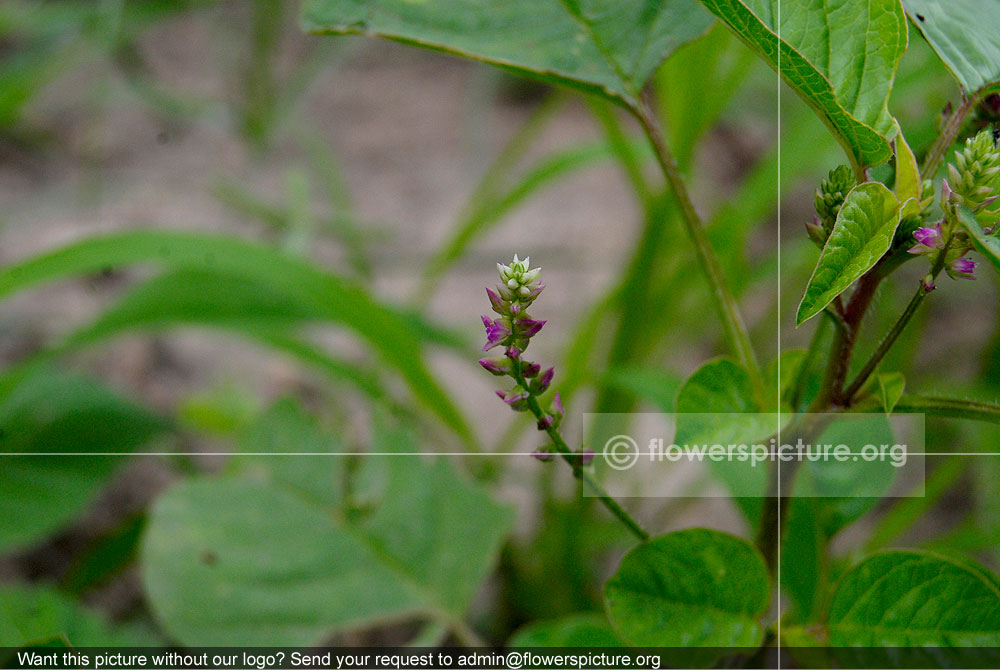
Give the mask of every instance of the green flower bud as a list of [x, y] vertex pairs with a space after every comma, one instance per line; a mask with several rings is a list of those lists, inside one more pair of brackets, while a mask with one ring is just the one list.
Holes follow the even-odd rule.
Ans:
[[947, 168], [949, 185], [952, 192], [962, 200], [966, 206], [975, 211], [989, 204], [990, 199], [1000, 194], [1000, 149], [994, 144], [992, 132], [986, 130], [967, 140], [962, 150], [955, 152], [954, 162], [949, 164]]
[[815, 209], [822, 225], [828, 234], [832, 231], [839, 211], [850, 190], [856, 186], [857, 182], [851, 169], [844, 164], [830, 171], [827, 178], [822, 181], [815, 193]]

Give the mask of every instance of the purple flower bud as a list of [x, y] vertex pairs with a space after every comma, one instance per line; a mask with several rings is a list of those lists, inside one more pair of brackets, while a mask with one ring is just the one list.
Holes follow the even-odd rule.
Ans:
[[527, 409], [527, 399], [530, 397], [527, 391], [519, 387], [516, 387], [502, 396], [502, 399], [513, 409], [516, 411], [523, 411]]
[[978, 263], [971, 259], [962, 257], [957, 259], [951, 263], [947, 273], [953, 278], [963, 278], [971, 280], [975, 280], [974, 272]]
[[538, 421], [537, 426], [538, 430], [547, 430], [555, 425], [555, 417], [550, 414], [546, 413]]
[[550, 385], [554, 376], [554, 368], [550, 367], [539, 377], [531, 382], [531, 390], [537, 394], [544, 393]]
[[510, 305], [510, 312], [512, 316], [516, 316], [523, 311], [523, 307], [519, 302], [515, 302]]
[[926, 254], [935, 252], [944, 246], [944, 240], [941, 231], [940, 224], [936, 224], [932, 227], [921, 227], [914, 231], [913, 236], [918, 243], [907, 251], [912, 254]]
[[820, 247], [825, 246], [827, 235], [826, 231], [820, 223], [814, 214], [813, 222], [807, 222], [805, 225], [809, 238]]
[[498, 390], [494, 392], [500, 399], [506, 401], [506, 393], [503, 391]]
[[542, 447], [537, 449], [532, 453], [532, 457], [542, 462], [548, 462], [553, 460], [554, 456], [551, 452], [547, 450], [547, 447]]
[[497, 293], [489, 288], [486, 289], [492, 308], [497, 314], [504, 314], [504, 303]]
[[509, 360], [500, 358], [494, 359], [483, 358], [478, 361], [481, 366], [493, 375], [500, 376], [508, 374], [510, 367]]
[[519, 337], [530, 338], [537, 334], [542, 328], [545, 325], [546, 321], [540, 321], [532, 319], [522, 319], [515, 322], [514, 326]]
[[522, 373], [525, 378], [532, 378], [537, 376], [540, 370], [540, 366], [538, 363], [525, 361], [522, 367]]
[[486, 351], [503, 343], [511, 334], [511, 330], [498, 319], [494, 321], [490, 321], [486, 316], [482, 316], [483, 322], [486, 328], [487, 341], [482, 350]]
[[557, 418], [563, 416], [564, 412], [560, 394], [557, 391], [554, 395], [552, 405], [553, 410], [557, 413]]
[[940, 247], [941, 243], [941, 236], [939, 230], [935, 228], [930, 228], [922, 227], [914, 232], [914, 236], [920, 244], [930, 247]]
[[923, 290], [928, 293], [936, 289], [936, 286], [931, 275], [926, 275], [922, 281]]
[[513, 360], [519, 360], [520, 356], [522, 352], [516, 345], [511, 345], [506, 348], [505, 355], [508, 359]]
[[594, 461], [595, 453], [591, 448], [587, 447], [582, 450], [581, 455], [581, 462], [583, 466], [588, 466]]

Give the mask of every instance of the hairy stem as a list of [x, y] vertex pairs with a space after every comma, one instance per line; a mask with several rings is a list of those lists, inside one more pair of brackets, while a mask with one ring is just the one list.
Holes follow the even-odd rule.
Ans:
[[979, 102], [980, 94], [977, 92], [966, 98], [948, 119], [944, 125], [939, 136], [927, 152], [920, 170], [923, 179], [933, 179], [947, 151], [954, 143], [969, 114]]
[[632, 109], [650, 142], [658, 162], [677, 201], [684, 227], [694, 246], [699, 263], [711, 287], [715, 305], [721, 318], [727, 342], [737, 359], [750, 373], [760, 397], [763, 397], [763, 383], [759, 365], [750, 341], [748, 332], [737, 303], [727, 285], [722, 268], [708, 239], [675, 161], [667, 146], [658, 123], [648, 105], [640, 104]]
[[[878, 366], [905, 329], [929, 292], [925, 285], [926, 277], [920, 283], [915, 294], [889, 332], [855, 378], [840, 396], [844, 405], [848, 405]], [[954, 239], [953, 235], [936, 256], [929, 276], [932, 283], [938, 277], [945, 267], [948, 252]]]
[[[957, 398], [946, 398], [927, 395], [909, 394], [904, 394], [896, 404], [895, 411], [901, 413], [921, 413], [948, 418], [961, 419], [1000, 424], [1000, 404]], [[879, 399], [871, 398], [860, 401], [852, 406], [848, 411], [862, 413], [883, 411]]]
[[[570, 448], [556, 426], [549, 426], [545, 431], [559, 455], [569, 464], [573, 471], [575, 477], [585, 483], [608, 510], [614, 516], [640, 541], [644, 542], [650, 539], [649, 533], [613, 498], [607, 492], [582, 465], [582, 454], [576, 453]], [[540, 421], [547, 415], [542, 409], [535, 394], [529, 392], [527, 402], [528, 407], [534, 416]], [[521, 371], [521, 364], [518, 360], [512, 367], [512, 376], [520, 387], [527, 389], [528, 385]]]

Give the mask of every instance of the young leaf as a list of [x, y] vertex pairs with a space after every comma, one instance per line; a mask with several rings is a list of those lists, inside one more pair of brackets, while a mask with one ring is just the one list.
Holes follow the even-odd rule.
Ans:
[[[340, 515], [337, 508], [306, 492], [299, 481], [292, 488], [284, 478], [290, 472], [269, 473], [266, 458], [240, 475], [192, 479], [169, 490], [153, 507], [142, 548], [144, 589], [159, 620], [173, 638], [186, 645], [315, 645], [332, 631], [413, 615], [419, 615], [446, 623], [462, 617], [476, 589], [488, 572], [513, 521], [510, 509], [494, 502], [486, 493], [465, 482], [445, 460], [426, 461], [417, 456], [387, 456], [376, 463], [386, 468], [383, 498], [372, 515], [353, 520]], [[301, 456], [319, 470], [333, 467], [328, 456]], [[413, 446], [398, 434], [392, 441], [399, 450], [412, 451]]]
[[973, 213], [963, 206], [957, 207], [958, 220], [961, 226], [966, 230], [976, 249], [993, 265], [994, 269], [1000, 272], [1000, 238], [997, 234], [987, 235]]
[[625, 556], [618, 570], [605, 585], [605, 603], [612, 625], [621, 638], [633, 645], [647, 647], [710, 647], [699, 660], [707, 668], [728, 649], [754, 649], [763, 642], [764, 628], [760, 621], [769, 606], [771, 585], [766, 567], [760, 553], [744, 540], [715, 530], [695, 528], [662, 535], [638, 546]]
[[887, 139], [895, 129], [887, 105], [898, 63], [907, 45], [907, 25], [899, 0], [847, 0], [835, 3], [812, 3], [789, 6], [784, 15], [780, 14], [781, 4], [765, 0], [703, 0], [704, 4], [725, 22], [753, 49], [781, 73], [785, 79], [821, 117], [834, 133], [855, 165], [863, 167], [878, 165], [887, 161], [891, 154]]
[[911, 199], [919, 201], [921, 196], [922, 186], [918, 163], [912, 151], [901, 132], [894, 140], [896, 169], [894, 191], [899, 202], [905, 202]]
[[[1000, 647], [1000, 590], [979, 570], [971, 568], [961, 562], [927, 553], [911, 551], [888, 551], [867, 558], [844, 575], [833, 598], [828, 617], [830, 644], [835, 647], [868, 647], [912, 648], [915, 654], [918, 648], [977, 647]], [[929, 667], [903, 664], [895, 667]], [[937, 668], [940, 659], [932, 663]]]
[[584, 0], [572, 3], [561, 0], [440, 0], [430, 3], [397, 0], [307, 0], [303, 10], [303, 24], [308, 31], [318, 33], [353, 33], [383, 37], [494, 64], [511, 70], [596, 91], [635, 107], [645, 82], [675, 48], [705, 32], [712, 18], [695, 0], [674, 0], [653, 4], [638, 0]]
[[905, 378], [903, 374], [898, 372], [891, 373], [881, 373], [877, 375], [877, 380], [879, 387], [881, 400], [886, 413], [891, 414], [902, 395], [905, 388]]
[[904, 0], [903, 4], [911, 18], [937, 54], [956, 78], [967, 95], [1000, 83], [1000, 43], [996, 40], [1000, 31], [1000, 13], [994, 0]]
[[893, 193], [880, 183], [871, 182], [858, 185], [848, 194], [806, 289], [797, 312], [797, 325], [800, 325], [821, 312], [838, 296], [875, 265], [888, 250], [900, 219], [900, 205]]

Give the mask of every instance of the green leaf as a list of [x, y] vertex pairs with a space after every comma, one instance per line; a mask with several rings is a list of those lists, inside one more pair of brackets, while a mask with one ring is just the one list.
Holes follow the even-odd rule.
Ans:
[[891, 414], [902, 395], [905, 388], [905, 378], [903, 374], [899, 372], [893, 372], [891, 373], [879, 373], [877, 377], [882, 403], [886, 413]]
[[770, 599], [770, 583], [766, 567], [760, 554], [747, 541], [721, 532], [707, 529], [688, 529], [660, 536], [638, 546], [625, 556], [618, 570], [605, 585], [605, 601], [610, 621], [621, 638], [633, 645], [645, 647], [713, 647], [697, 660], [711, 664], [728, 648], [756, 648], [763, 642], [764, 628], [760, 620], [767, 610]]
[[973, 569], [960, 562], [928, 553], [909, 551], [888, 551], [867, 558], [844, 575], [833, 598], [828, 617], [828, 629], [831, 646], [911, 648], [910, 652], [920, 659], [918, 647], [928, 647], [922, 665], [907, 665], [905, 660], [895, 659], [896, 667], [938, 667], [939, 661], [924, 666], [937, 648], [958, 647], [1000, 647], [1000, 590], [983, 575], [983, 568]]
[[603, 615], [595, 613], [584, 613], [571, 615], [560, 619], [535, 621], [519, 629], [511, 638], [507, 644], [511, 647], [620, 647], [625, 645], [616, 637], [607, 620]]
[[895, 155], [895, 184], [894, 188], [896, 196], [899, 202], [904, 203], [911, 199], [919, 201], [922, 194], [922, 182], [917, 161], [901, 131], [894, 140]]
[[[165, 430], [166, 423], [145, 410], [126, 401], [97, 384], [78, 377], [41, 371], [22, 379], [0, 403], [0, 451], [4, 454], [31, 453], [60, 453], [66, 456], [0, 456], [0, 519], [0, 551], [23, 547], [62, 527], [81, 513], [92, 501], [106, 480], [124, 461], [123, 456]], [[104, 456], [72, 456], [87, 452], [109, 454]]]
[[703, 4], [730, 26], [739, 37], [776, 69], [782, 76], [819, 115], [833, 132], [855, 165], [864, 167], [882, 164], [889, 159], [891, 152], [887, 139], [895, 130], [887, 105], [898, 63], [907, 46], [906, 20], [898, 0], [845, 0], [835, 3], [811, 3], [791, 6], [781, 15], [781, 4], [770, 0], [703, 0]]
[[964, 206], [958, 206], [957, 210], [958, 220], [960, 224], [967, 232], [975, 247], [993, 266], [996, 271], [1000, 273], [1000, 238], [997, 234], [987, 235], [973, 213]]
[[[154, 284], [128, 305], [124, 315], [116, 317], [121, 323], [144, 312], [146, 320], [155, 320], [156, 309], [170, 305], [172, 315], [179, 319], [186, 315], [212, 324], [212, 308], [221, 310], [216, 323], [240, 318], [254, 325], [266, 320], [313, 317], [317, 321], [330, 321], [353, 330], [408, 382], [414, 395], [463, 437], [472, 433], [456, 406], [427, 369], [420, 355], [423, 343], [420, 329], [410, 318], [376, 301], [362, 285], [326, 272], [305, 261], [261, 245], [229, 237], [181, 232], [143, 230], [87, 239], [0, 270], [0, 298], [38, 284], [78, 274], [95, 272], [124, 265], [147, 263], [191, 274], [191, 280], [181, 280], [175, 302], [171, 304], [166, 283]], [[214, 289], [205, 285], [208, 277], [230, 277], [229, 283]], [[261, 291], [261, 316], [258, 320], [252, 297]], [[220, 304], [228, 289], [234, 305], [228, 308]], [[205, 297], [198, 297], [196, 286], [205, 290]]]
[[[719, 358], [706, 363], [684, 382], [678, 394], [676, 406], [676, 430], [673, 442], [679, 445], [732, 445], [765, 443], [766, 439], [787, 423], [786, 417], [775, 412], [762, 414], [756, 402], [749, 373], [743, 368], [727, 358]], [[756, 524], [760, 513], [760, 498], [766, 491], [767, 467], [754, 467], [750, 461], [728, 460], [708, 460], [705, 467], [729, 489], [734, 501], [752, 524]]]
[[[129, 629], [112, 627], [98, 614], [85, 609], [54, 589], [47, 587], [15, 585], [11, 584], [0, 588], [0, 622], [4, 615], [11, 621], [16, 622], [17, 630], [26, 645], [62, 637], [70, 644], [76, 647], [150, 646], [156, 644], [156, 640]], [[5, 639], [5, 633], [0, 631], [0, 640]]]
[[677, 394], [682, 381], [675, 375], [666, 371], [649, 367], [618, 367], [610, 369], [602, 380], [604, 386], [629, 394], [640, 400], [647, 401], [661, 411], [670, 413], [674, 410]]
[[[348, 519], [336, 507], [304, 490], [300, 481], [289, 485], [283, 475], [254, 467], [234, 475], [185, 481], [169, 491], [154, 504], [142, 548], [143, 582], [154, 613], [170, 635], [185, 645], [316, 645], [331, 632], [409, 616], [422, 616], [448, 624], [462, 617], [475, 592], [493, 564], [512, 523], [512, 512], [458, 477], [447, 461], [400, 455], [380, 457], [376, 462], [387, 469], [383, 498], [371, 515]], [[286, 456], [309, 463], [330, 475], [336, 467], [329, 456]], [[391, 438], [398, 450], [410, 451], [414, 448], [399, 435]]]
[[680, 45], [706, 31], [712, 19], [694, 0], [676, 0], [652, 4], [635, 0], [585, 0], [574, 2], [559, 0], [440, 0], [432, 3], [403, 0], [307, 0], [303, 10], [303, 23], [307, 31], [319, 33], [354, 33], [387, 38], [494, 64], [510, 70], [599, 92], [636, 107], [642, 87], [664, 59]]
[[848, 195], [838, 214], [836, 222], [805, 291], [797, 312], [797, 325], [800, 325], [821, 312], [838, 296], [875, 265], [888, 250], [899, 222], [900, 204], [889, 189], [879, 183], [869, 182], [857, 186]]
[[913, 21], [938, 55], [956, 78], [968, 95], [1000, 83], [1000, 43], [996, 40], [1000, 31], [1000, 13], [992, 0], [904, 0], [903, 4]]

